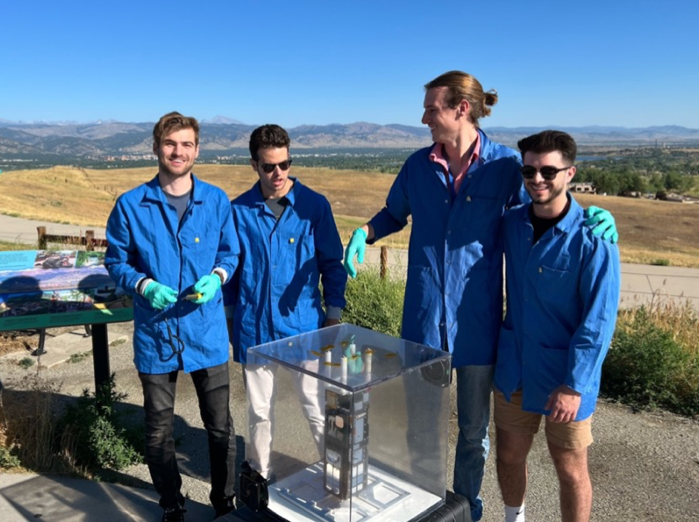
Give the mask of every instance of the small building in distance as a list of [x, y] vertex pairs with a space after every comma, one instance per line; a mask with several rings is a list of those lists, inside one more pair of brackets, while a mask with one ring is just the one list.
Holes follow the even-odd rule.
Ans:
[[568, 187], [571, 192], [591, 194], [596, 194], [597, 192], [595, 187], [592, 183], [588, 182], [571, 182]]
[[656, 196], [656, 200], [657, 199], [670, 202], [682, 203], [687, 204], [695, 204], [699, 202], [699, 198], [683, 195], [672, 193], [659, 192]]

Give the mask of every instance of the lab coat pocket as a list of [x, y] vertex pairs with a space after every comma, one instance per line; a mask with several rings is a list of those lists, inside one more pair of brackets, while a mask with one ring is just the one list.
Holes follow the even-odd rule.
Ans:
[[199, 319], [201, 327], [206, 327], [211, 323], [219, 320], [220, 308], [222, 309], [223, 305], [223, 298], [221, 290], [220, 288], [210, 301], [197, 306], [197, 310], [200, 316]]
[[538, 269], [536, 287], [538, 296], [542, 301], [557, 304], [564, 304], [569, 301], [571, 295], [576, 295], [576, 291], [574, 278], [574, 274], [568, 270], [549, 267], [541, 264]]
[[542, 347], [539, 354], [538, 367], [538, 375], [537, 377], [542, 388], [546, 390], [549, 394], [560, 385], [564, 384], [568, 373], [569, 359], [569, 350], [566, 345], [561, 347]]
[[[441, 308], [441, 298], [434, 289], [439, 287], [439, 280], [435, 271], [430, 267], [415, 265], [409, 265], [407, 283], [405, 291], [403, 318], [403, 332], [404, 338], [412, 340], [425, 338], [424, 324], [432, 324], [436, 325], [440, 322]], [[430, 328], [434, 335], [438, 335], [438, 328]]]
[[503, 209], [503, 205], [497, 199], [477, 194], [474, 194], [465, 196], [464, 203], [466, 207], [465, 221], [470, 225], [460, 232], [465, 235], [465, 244], [470, 244], [474, 243], [480, 245], [483, 251], [487, 253], [495, 250], [499, 245], [499, 230], [501, 225]]
[[286, 255], [289, 259], [293, 259], [296, 272], [300, 270], [311, 260], [315, 259], [315, 246], [313, 234], [308, 231], [298, 232], [299, 233], [286, 235], [282, 238], [283, 246], [287, 251]]
[[186, 247], [195, 265], [195, 269], [198, 277], [209, 274], [215, 265], [216, 261], [216, 255], [219, 247], [221, 230], [209, 223], [195, 229], [183, 231], [180, 237], [183, 251]]

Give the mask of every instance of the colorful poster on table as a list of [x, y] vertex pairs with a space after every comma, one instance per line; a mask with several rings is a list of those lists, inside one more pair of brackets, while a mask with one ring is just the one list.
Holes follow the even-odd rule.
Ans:
[[97, 252], [62, 250], [40, 250], [36, 251], [16, 251], [0, 252], [0, 331], [42, 328], [128, 321], [133, 319], [132, 298], [115, 284], [104, 267], [104, 252]]

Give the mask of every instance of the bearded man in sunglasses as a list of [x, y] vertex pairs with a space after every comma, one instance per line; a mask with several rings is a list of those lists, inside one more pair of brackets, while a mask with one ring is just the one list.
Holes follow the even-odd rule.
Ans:
[[591, 421], [600, 387], [601, 370], [615, 327], [620, 290], [620, 267], [618, 247], [595, 236], [584, 224], [584, 213], [566, 187], [575, 174], [576, 143], [570, 135], [559, 131], [545, 131], [518, 141], [523, 160], [521, 172], [530, 203], [508, 211], [503, 220], [503, 236], [506, 259], [507, 313], [500, 333], [494, 379], [497, 469], [506, 512], [506, 522], [524, 522], [524, 502], [527, 480], [527, 456], [543, 415], [548, 446], [559, 478], [562, 521], [584, 522], [590, 519], [592, 492], [587, 463], [587, 448], [592, 442]]
[[[503, 308], [501, 224], [505, 210], [529, 199], [523, 187], [520, 171], [521, 159], [517, 151], [491, 141], [479, 126], [479, 119], [489, 115], [498, 98], [496, 91], [486, 91], [475, 77], [460, 71], [449, 71], [426, 84], [422, 122], [430, 128], [434, 145], [414, 152], [404, 164], [388, 194], [385, 207], [366, 224], [354, 232], [345, 253], [345, 267], [352, 278], [358, 274], [352, 261], [362, 262], [366, 245], [404, 228], [412, 217], [402, 329], [404, 339], [451, 352], [457, 380], [457, 403], [459, 430], [454, 469], [453, 488], [455, 493], [466, 497], [470, 503], [473, 522], [481, 519], [483, 507], [480, 493], [489, 446], [488, 431], [492, 377]], [[617, 233], [609, 212], [596, 209], [588, 224], [614, 241]]]
[[[252, 132], [249, 144], [252, 168], [260, 178], [253, 187], [231, 202], [233, 220], [238, 233], [241, 251], [238, 269], [224, 296], [227, 312], [229, 333], [236, 361], [242, 363], [249, 405], [250, 438], [247, 457], [250, 465], [268, 479], [272, 473], [270, 463], [272, 424], [271, 409], [275, 375], [268, 366], [247, 365], [247, 348], [339, 323], [342, 310], [346, 304], [344, 295], [347, 275], [342, 265], [343, 248], [329, 203], [325, 197], [302, 184], [297, 178], [291, 176], [290, 138], [282, 127], [270, 124], [259, 127]], [[318, 380], [300, 375], [295, 382], [303, 411], [310, 424], [311, 432], [320, 454], [323, 450], [324, 416]], [[322, 283], [322, 296], [318, 283]]]

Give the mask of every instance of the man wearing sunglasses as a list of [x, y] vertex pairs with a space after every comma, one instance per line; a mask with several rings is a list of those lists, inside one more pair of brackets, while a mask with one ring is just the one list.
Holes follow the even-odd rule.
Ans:
[[233, 509], [236, 449], [233, 423], [229, 407], [229, 349], [220, 287], [231, 278], [237, 264], [238, 244], [226, 195], [223, 191], [198, 179], [191, 171], [199, 152], [199, 126], [196, 119], [173, 112], [162, 117], [153, 129], [153, 151], [158, 159], [158, 173], [154, 179], [120, 196], [109, 218], [106, 231], [108, 242], [105, 265], [115, 282], [134, 296], [134, 359], [143, 388], [145, 417], [146, 461], [163, 510], [163, 521], [175, 522], [184, 521], [184, 497], [181, 491], [182, 481], [178, 468], [173, 431], [177, 380], [180, 370], [190, 374], [197, 393], [203, 424], [207, 432], [212, 484], [210, 498], [218, 518]]
[[[259, 178], [252, 188], [231, 202], [234, 223], [238, 233], [241, 251], [239, 267], [224, 296], [228, 319], [229, 333], [236, 361], [242, 363], [249, 405], [250, 437], [247, 456], [251, 466], [268, 478], [273, 471], [270, 467], [272, 420], [271, 404], [274, 391], [274, 373], [268, 366], [248, 365], [246, 354], [250, 347], [339, 323], [345, 300], [344, 295], [347, 275], [342, 265], [343, 247], [335, 224], [330, 205], [325, 197], [307, 187], [291, 175], [290, 139], [286, 131], [278, 125], [265, 125], [254, 130], [250, 138], [251, 165]], [[314, 440], [320, 453], [323, 446], [324, 415], [317, 380], [299, 375], [295, 382], [304, 414], [309, 422]], [[322, 282], [322, 296], [318, 284]]]
[[503, 220], [503, 238], [506, 257], [507, 313], [500, 333], [494, 379], [497, 469], [506, 512], [506, 522], [524, 522], [524, 502], [527, 480], [527, 457], [541, 420], [545, 416], [547, 443], [559, 478], [562, 521], [589, 521], [592, 501], [592, 492], [587, 464], [587, 448], [592, 442], [591, 421], [600, 387], [601, 368], [614, 332], [620, 291], [619, 251], [615, 245], [595, 236], [585, 224], [584, 211], [566, 189], [575, 174], [576, 145], [571, 135], [558, 131], [545, 131], [518, 141], [523, 160], [521, 172], [530, 203], [508, 211]]
[[[459, 430], [454, 469], [453, 487], [455, 493], [465, 496], [470, 502], [472, 520], [482, 519], [483, 502], [479, 496], [489, 449], [488, 430], [492, 376], [503, 309], [501, 225], [505, 209], [529, 199], [522, 184], [520, 155], [515, 151], [491, 141], [479, 127], [479, 119], [489, 115], [498, 98], [496, 91], [485, 92], [476, 78], [462, 71], [452, 71], [441, 75], [426, 85], [422, 122], [430, 128], [434, 145], [415, 152], [405, 162], [388, 195], [385, 208], [354, 232], [345, 253], [345, 269], [355, 278], [354, 256], [362, 263], [366, 245], [404, 228], [412, 215], [407, 278], [402, 325], [402, 338], [451, 352], [457, 380], [457, 403]], [[588, 223], [611, 239], [617, 235], [613, 219], [607, 211], [600, 211]]]

